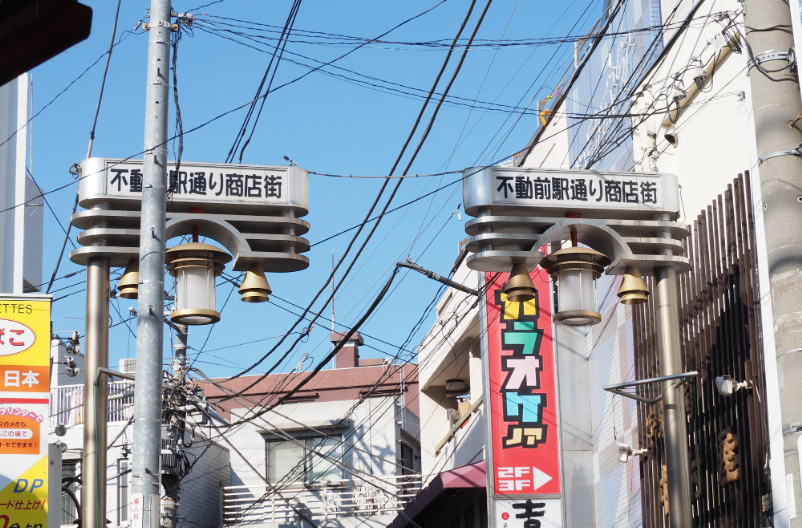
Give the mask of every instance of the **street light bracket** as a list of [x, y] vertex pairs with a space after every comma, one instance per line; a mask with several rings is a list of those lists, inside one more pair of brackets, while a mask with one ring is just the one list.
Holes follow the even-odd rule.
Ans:
[[697, 377], [698, 373], [697, 370], [683, 373], [627, 382], [607, 386], [603, 387], [605, 391], [610, 392], [639, 401], [648, 405], [652, 405], [658, 402], [662, 399], [662, 393], [652, 399], [635, 393], [625, 391], [626, 388], [636, 388], [640, 386], [657, 383], [662, 383], [674, 381], [673, 386], [678, 387]]

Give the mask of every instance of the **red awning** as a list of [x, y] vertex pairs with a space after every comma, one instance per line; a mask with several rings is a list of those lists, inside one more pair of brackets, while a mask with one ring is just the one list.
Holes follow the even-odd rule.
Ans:
[[416, 520], [416, 518], [437, 507], [437, 505], [453, 495], [460, 490], [486, 488], [486, 483], [485, 461], [464, 466], [440, 473], [428, 486], [424, 488], [402, 512], [386, 528], [404, 528], [408, 526], [410, 520]]

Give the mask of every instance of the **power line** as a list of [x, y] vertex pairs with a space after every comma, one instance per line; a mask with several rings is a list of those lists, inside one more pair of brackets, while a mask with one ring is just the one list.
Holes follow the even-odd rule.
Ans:
[[[297, 17], [301, 2], [301, 0], [295, 0], [293, 4], [281, 34], [278, 45], [274, 49], [267, 67], [256, 93], [254, 100], [247, 112], [236, 138], [226, 158], [226, 163], [233, 161], [236, 149], [242, 146], [239, 157], [239, 161], [241, 164], [245, 149], [250, 141], [273, 83], [277, 71], [287, 43], [287, 39]], [[257, 116], [251, 129], [251, 134], [247, 141], [242, 145], [248, 126], [257, 102], [261, 97], [262, 103]], [[272, 68], [272, 75], [263, 98], [261, 93], [270, 74]], [[281, 49], [274, 69], [273, 66], [279, 46]]]
[[[333, 278], [336, 272], [347, 256], [351, 248], [364, 227], [386, 188], [390, 179], [386, 179], [362, 223], [357, 230], [339, 261], [330, 274], [329, 278], [304, 311], [305, 316]], [[392, 175], [400, 162], [419, 124], [430, 99], [450, 59], [453, 50], [450, 50], [445, 58], [432, 86], [430, 93], [420, 110], [412, 129], [407, 139], [388, 174]], [[375, 231], [399, 187], [404, 179], [400, 179], [371, 230], [366, 237], [340, 281], [315, 317], [319, 317], [345, 279]], [[284, 337], [282, 340], [250, 367], [234, 376], [230, 379], [235, 379], [245, 374], [260, 364], [283, 343]], [[476, 1], [472, 0], [469, 10], [459, 29], [455, 39], [462, 33], [469, 19]], [[419, 142], [418, 146], [410, 161], [404, 173], [408, 172], [409, 166], [415, 158], [427, 136], [424, 135]], [[280, 361], [287, 357], [299, 340], [296, 340]], [[290, 332], [303, 320], [299, 318], [291, 327]], [[430, 127], [436, 116], [435, 112], [430, 119]], [[262, 376], [266, 376], [276, 367], [274, 367]]]
[[90, 134], [90, 138], [86, 158], [90, 158], [91, 156], [97, 123], [104, 91], [106, 79], [114, 45], [120, 8], [122, 0], [118, 0], [109, 47], [106, 56], [106, 62], [103, 75], [96, 109], [94, 117], [93, 124]]
[[[6, 144], [30, 123], [35, 119], [46, 109], [51, 105], [62, 95], [67, 91], [90, 70], [99, 63], [101, 59], [109, 53], [108, 50], [102, 54], [89, 66], [74, 79], [63, 89], [45, 105], [23, 125], [10, 135], [7, 139], [0, 143], [0, 147]], [[129, 35], [140, 35], [144, 32], [135, 33], [134, 31], [127, 31], [122, 34], [120, 38], [114, 46], [119, 46]]]

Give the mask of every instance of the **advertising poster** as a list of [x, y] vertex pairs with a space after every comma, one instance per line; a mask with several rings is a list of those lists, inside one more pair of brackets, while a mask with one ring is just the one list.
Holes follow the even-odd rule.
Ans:
[[[485, 273], [486, 292], [488, 361], [490, 392], [494, 497], [558, 496], [561, 492], [560, 463], [554, 357], [552, 339], [550, 284], [548, 274], [537, 267], [531, 274], [537, 293], [535, 299], [524, 303], [510, 302], [502, 291], [509, 274]], [[496, 514], [499, 515], [501, 501], [497, 501]], [[508, 527], [524, 525], [511, 523]]]
[[50, 296], [32, 295], [28, 296], [0, 296], [0, 528], [47, 528], [48, 497], [47, 486], [48, 464], [47, 422], [49, 409]]

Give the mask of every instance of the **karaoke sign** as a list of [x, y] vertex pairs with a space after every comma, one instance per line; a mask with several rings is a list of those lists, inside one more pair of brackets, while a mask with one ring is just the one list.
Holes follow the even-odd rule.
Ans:
[[[561, 492], [559, 434], [558, 430], [554, 356], [553, 352], [549, 278], [542, 269], [537, 268], [531, 273], [538, 294], [529, 302], [511, 302], [503, 292], [504, 284], [510, 274], [485, 273], [486, 291], [485, 295], [490, 391], [490, 407], [492, 431], [493, 495], [501, 499], [509, 499], [548, 498], [549, 509], [559, 517], [559, 499]], [[497, 526], [517, 526], [515, 512], [519, 514], [530, 513], [538, 517], [546, 506], [519, 510], [507, 504], [510, 500], [497, 500], [496, 514], [505, 514], [506, 519], [497, 518]], [[553, 527], [561, 524], [546, 524]], [[541, 504], [542, 500], [531, 504]]]

